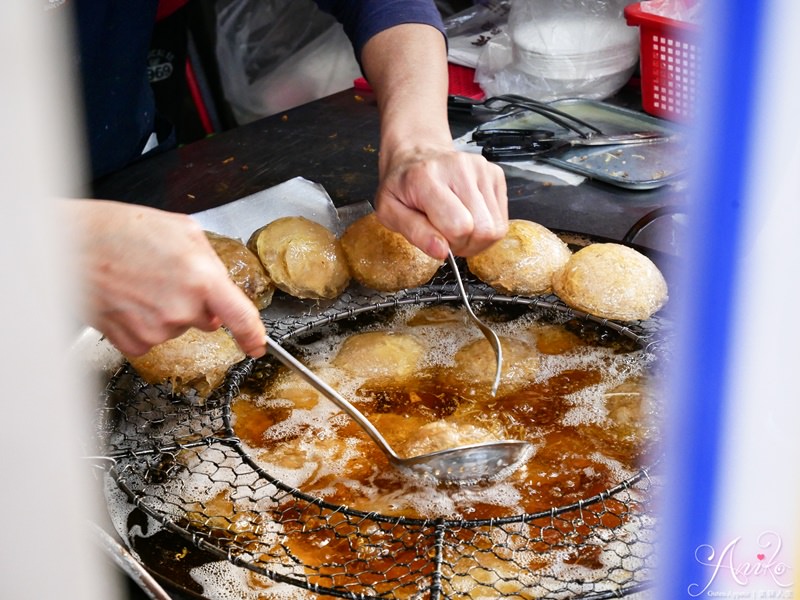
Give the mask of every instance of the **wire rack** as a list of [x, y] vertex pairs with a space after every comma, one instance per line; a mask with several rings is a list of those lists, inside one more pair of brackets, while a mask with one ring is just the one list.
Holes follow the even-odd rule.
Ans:
[[[263, 373], [263, 362], [247, 360], [231, 370], [225, 384], [208, 399], [172, 395], [166, 387], [145, 384], [127, 365], [109, 380], [98, 412], [97, 435], [98, 453], [108, 459], [106, 486], [112, 496], [121, 494], [169, 536], [214, 558], [246, 569], [251, 580], [261, 585], [282, 584], [314, 596], [349, 598], [479, 599], [488, 598], [613, 598], [648, 589], [655, 559], [654, 543], [656, 523], [650, 508], [659, 486], [650, 466], [598, 494], [534, 513], [487, 519], [409, 518], [362, 511], [328, 502], [286, 484], [262, 468], [237, 437], [232, 424], [231, 400], [257, 371]], [[310, 307], [288, 299], [284, 312], [264, 319], [272, 336], [286, 344], [304, 335], [323, 336], [332, 328], [356, 329], [401, 306], [458, 302], [458, 295], [446, 272], [440, 272], [428, 286], [387, 296], [353, 288], [332, 303]], [[658, 355], [665, 354], [664, 322], [658, 320], [624, 325], [609, 322], [569, 309], [553, 296], [533, 298], [502, 296], [476, 280], [466, 281], [475, 308], [501, 314], [537, 313], [554, 320], [580, 319], [597, 324], [599, 331], [611, 331]], [[203, 490], [204, 501], [197, 501], [197, 490]]]

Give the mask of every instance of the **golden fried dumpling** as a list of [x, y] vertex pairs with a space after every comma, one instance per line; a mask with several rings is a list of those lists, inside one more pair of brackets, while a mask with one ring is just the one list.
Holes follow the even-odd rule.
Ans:
[[258, 257], [277, 288], [297, 298], [318, 299], [332, 299], [337, 297], [349, 286], [350, 272], [340, 243], [334, 234], [323, 225], [300, 216], [278, 218], [254, 232], [246, 244]]
[[664, 305], [668, 298], [667, 283], [656, 265], [647, 257], [630, 247], [613, 243], [596, 243], [585, 247], [575, 253], [561, 270], [553, 276], [553, 290], [567, 305], [590, 314], [607, 319], [628, 321], [648, 319]]
[[421, 286], [431, 279], [442, 263], [426, 254], [407, 240], [404, 236], [390, 230], [379, 222], [375, 213], [370, 213], [351, 224], [346, 230], [341, 240], [352, 275], [362, 285], [379, 291], [392, 292]]
[[387, 331], [375, 331], [355, 334], [346, 339], [332, 362], [333, 365], [353, 375], [370, 379], [387, 379], [400, 380], [413, 376], [416, 372], [424, 353], [424, 347], [416, 337], [409, 334]]
[[[450, 384], [462, 389], [465, 395], [470, 396], [488, 394], [494, 381], [496, 370], [496, 357], [492, 346], [485, 338], [481, 337], [461, 347], [457, 352], [454, 358], [455, 363], [446, 376]], [[500, 336], [500, 340], [503, 356], [500, 384], [497, 394], [508, 394], [534, 379], [539, 367], [539, 354], [533, 345], [515, 338]]]
[[554, 233], [540, 224], [526, 220], [516, 219], [509, 221], [509, 229], [505, 236], [485, 250], [467, 259], [467, 264], [470, 271], [485, 283], [505, 293], [516, 295], [532, 295], [550, 292], [553, 273], [562, 268], [572, 254], [569, 247]]
[[529, 331], [534, 337], [537, 350], [542, 354], [551, 355], [559, 355], [567, 353], [585, 345], [578, 335], [560, 325], [548, 324], [537, 322]]
[[258, 257], [239, 240], [212, 232], [207, 231], [206, 236], [217, 254], [227, 269], [230, 277], [234, 282], [254, 303], [259, 310], [267, 308], [271, 302], [275, 288]]
[[206, 397], [222, 383], [228, 370], [235, 364], [243, 360], [246, 355], [239, 347], [232, 336], [223, 328], [208, 332], [195, 328], [191, 328], [180, 336], [157, 345], [141, 356], [135, 357], [126, 357], [131, 365], [146, 382], [153, 384], [170, 383], [174, 393], [182, 394], [191, 389], [196, 390], [199, 396]]
[[[284, 399], [290, 401], [294, 408], [308, 410], [314, 408], [322, 397], [321, 393], [304, 378], [296, 372], [291, 370], [286, 370], [272, 383], [270, 388], [276, 398]], [[333, 387], [340, 387], [341, 372], [327, 365], [313, 367], [314, 374]], [[330, 405], [329, 400], [324, 401]]]

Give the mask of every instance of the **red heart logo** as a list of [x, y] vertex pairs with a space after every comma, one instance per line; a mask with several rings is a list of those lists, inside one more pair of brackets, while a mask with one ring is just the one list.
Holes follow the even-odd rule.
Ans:
[[757, 554], [757, 559], [760, 561], [764, 560], [765, 556], [766, 555], [762, 553], [758, 553], [760, 554]]

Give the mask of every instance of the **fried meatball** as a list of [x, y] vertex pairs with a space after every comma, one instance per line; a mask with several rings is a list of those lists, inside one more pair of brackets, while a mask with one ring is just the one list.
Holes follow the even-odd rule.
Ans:
[[222, 327], [210, 333], [193, 327], [180, 336], [157, 345], [141, 356], [135, 357], [126, 357], [131, 365], [146, 382], [153, 384], [170, 383], [174, 393], [183, 394], [190, 390], [195, 390], [199, 396], [206, 397], [222, 383], [228, 370], [235, 364], [243, 360], [246, 356], [229, 333]]
[[571, 307], [602, 318], [626, 321], [647, 320], [664, 305], [668, 298], [667, 284], [661, 272], [651, 260], [639, 252], [627, 246], [611, 243], [596, 243], [585, 247], [574, 254], [567, 263], [552, 279], [555, 294]]
[[385, 331], [376, 331], [356, 334], [347, 338], [342, 345], [332, 363], [335, 366], [353, 375], [371, 379], [385, 379], [400, 380], [413, 376], [424, 354], [424, 347], [414, 335]]
[[431, 279], [442, 263], [426, 254], [406, 240], [401, 234], [393, 232], [381, 224], [374, 213], [370, 213], [351, 224], [346, 230], [341, 239], [348, 264], [353, 276], [362, 285], [378, 291], [391, 292], [423, 285]]
[[[446, 383], [461, 389], [465, 396], [488, 395], [494, 381], [496, 370], [496, 357], [491, 344], [484, 338], [479, 338], [461, 347], [454, 357], [455, 364], [445, 377]], [[512, 392], [534, 379], [539, 367], [539, 354], [533, 345], [519, 339], [501, 336], [500, 341], [503, 354], [503, 363], [498, 394], [502, 395]]]
[[332, 299], [338, 297], [349, 285], [350, 273], [340, 242], [332, 232], [322, 225], [300, 216], [281, 217], [254, 232], [246, 245], [256, 254], [277, 288], [294, 297], [310, 299]]
[[505, 293], [516, 295], [533, 295], [550, 292], [553, 273], [563, 267], [572, 254], [569, 247], [553, 232], [541, 225], [531, 221], [518, 219], [509, 221], [508, 234], [485, 250], [474, 256], [467, 258], [467, 264], [470, 271], [485, 283]]
[[234, 282], [254, 303], [259, 310], [267, 308], [271, 302], [275, 287], [257, 256], [239, 240], [212, 232], [207, 231], [206, 235], [215, 251], [226, 267], [231, 278]]

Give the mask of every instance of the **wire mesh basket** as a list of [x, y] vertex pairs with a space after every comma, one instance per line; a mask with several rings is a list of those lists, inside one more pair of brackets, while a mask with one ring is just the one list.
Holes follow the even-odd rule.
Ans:
[[[417, 515], [412, 517], [351, 508], [289, 485], [266, 469], [236, 434], [230, 403], [249, 380], [270, 371], [269, 362], [247, 360], [230, 370], [225, 384], [207, 399], [173, 395], [167, 387], [146, 384], [126, 365], [109, 380], [98, 415], [97, 433], [98, 453], [109, 460], [105, 488], [110, 507], [123, 503], [145, 517], [136, 521], [129, 512], [115, 519], [115, 525], [146, 564], [172, 581], [188, 581], [184, 573], [196, 564], [183, 559], [192, 552], [243, 569], [249, 586], [270, 597], [304, 597], [449, 599], [508, 598], [616, 598], [649, 588], [655, 557], [654, 544], [656, 523], [651, 509], [658, 487], [651, 463], [600, 491], [539, 511], [480, 518]], [[447, 273], [441, 272], [425, 287], [388, 295], [351, 289], [332, 303], [311, 308], [288, 298], [285, 310], [264, 317], [271, 335], [286, 345], [304, 337], [323, 338], [334, 328], [359, 329], [402, 307], [458, 303], [458, 294]], [[664, 323], [659, 320], [621, 325], [574, 311], [552, 296], [534, 298], [503, 296], [477, 281], [466, 280], [475, 309], [506, 318], [532, 314], [560, 322], [575, 320], [595, 326], [601, 338], [609, 332], [656, 356], [665, 355]], [[170, 538], [167, 552], [154, 561], [141, 540]], [[285, 593], [269, 595], [276, 585]]]

